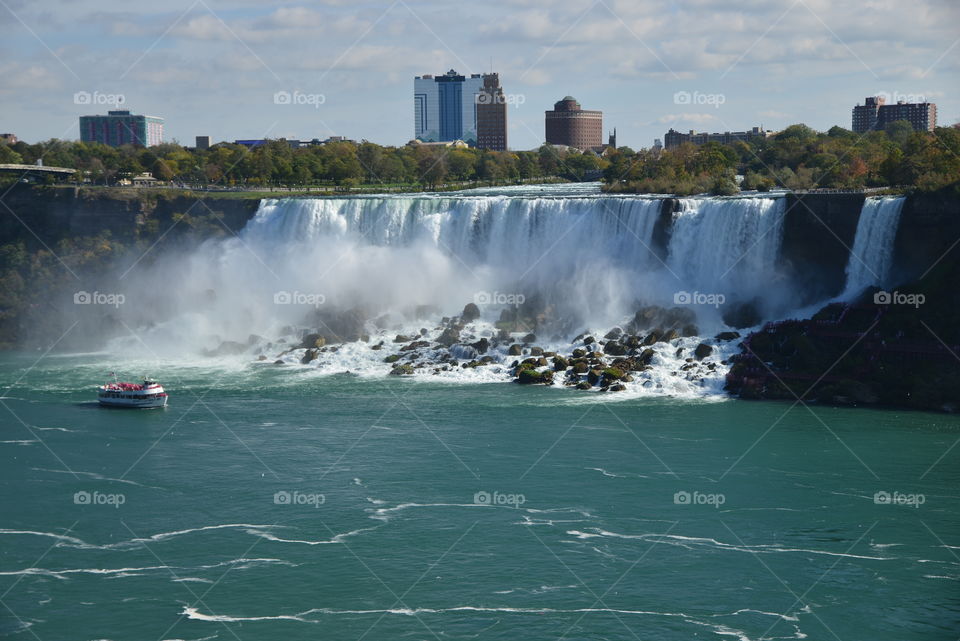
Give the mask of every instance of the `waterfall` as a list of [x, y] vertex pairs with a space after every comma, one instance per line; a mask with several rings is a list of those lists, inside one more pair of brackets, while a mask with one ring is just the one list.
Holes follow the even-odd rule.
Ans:
[[846, 299], [853, 298], [869, 286], [886, 287], [893, 260], [894, 247], [901, 211], [906, 198], [900, 197], [867, 198], [864, 202], [859, 219], [854, 242], [846, 270], [846, 286], [841, 298]]
[[728, 199], [706, 198], [687, 198], [681, 200], [681, 209], [675, 216], [669, 247], [667, 264], [673, 277], [688, 290], [697, 290], [703, 293], [722, 294], [728, 299], [749, 300], [766, 293], [775, 279], [775, 270], [781, 244], [785, 206], [783, 198], [746, 198]]
[[[127, 325], [165, 332], [171, 346], [190, 343], [216, 346], [221, 339], [244, 343], [252, 335], [280, 337], [292, 327], [304, 327], [308, 313], [354, 310], [368, 318], [397, 318], [418, 323], [414, 331], [436, 326], [442, 316], [458, 315], [467, 302], [492, 301], [481, 309], [488, 323], [498, 320], [504, 299], [534, 301], [532, 313], [543, 314], [552, 335], [576, 334], [586, 328], [625, 323], [641, 305], [689, 305], [704, 333], [722, 330], [721, 316], [735, 303], [764, 299], [757, 312], [766, 319], [782, 310], [767, 303], [778, 296], [776, 263], [781, 242], [784, 204], [782, 197], [684, 198], [669, 230], [660, 228], [664, 198], [554, 193], [546, 188], [542, 194], [467, 194], [270, 199], [262, 201], [257, 213], [235, 237], [208, 241], [197, 250], [169, 252], [141, 265], [126, 278], [129, 304], [119, 311]], [[723, 294], [728, 305], [677, 299], [681, 291]], [[159, 280], [178, 283], [176, 287], [159, 290], [151, 285]], [[666, 248], [660, 231], [670, 234]]]

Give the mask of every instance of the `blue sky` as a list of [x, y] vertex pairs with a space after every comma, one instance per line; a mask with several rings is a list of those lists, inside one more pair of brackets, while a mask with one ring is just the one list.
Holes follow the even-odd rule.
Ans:
[[413, 136], [412, 78], [425, 73], [498, 71], [509, 99], [509, 142], [512, 149], [535, 149], [543, 140], [543, 112], [564, 95], [573, 94], [585, 108], [603, 110], [605, 129], [617, 128], [619, 144], [645, 148], [669, 128], [717, 131], [738, 130], [761, 124], [774, 130], [802, 121], [822, 131], [836, 124], [850, 127], [850, 108], [869, 94], [937, 102], [940, 125], [960, 122], [960, 4], [952, 0], [863, 0], [843, 3], [824, 0], [499, 0], [483, 2], [412, 0], [379, 1], [333, 0], [278, 4], [253, 0], [82, 1], [78, 0], [0, 0], [0, 129], [28, 141], [79, 137], [77, 116], [104, 112], [113, 104], [166, 119], [165, 139], [192, 145], [195, 134], [210, 134], [215, 141], [280, 136], [306, 139], [339, 135], [386, 144], [403, 144]]

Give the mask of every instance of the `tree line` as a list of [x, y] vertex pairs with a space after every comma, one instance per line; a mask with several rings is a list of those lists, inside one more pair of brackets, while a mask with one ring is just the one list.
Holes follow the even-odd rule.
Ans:
[[161, 181], [200, 185], [305, 187], [315, 185], [355, 186], [360, 185], [405, 185], [430, 187], [449, 182], [506, 182], [558, 176], [570, 180], [581, 180], [605, 167], [603, 160], [594, 154], [545, 146], [535, 151], [494, 151], [431, 145], [383, 146], [368, 142], [336, 142], [293, 148], [284, 140], [269, 140], [252, 148], [230, 143], [219, 143], [207, 149], [187, 148], [172, 142], [147, 148], [132, 146], [111, 147], [101, 144], [51, 139], [34, 145], [21, 142], [12, 145], [0, 144], [0, 163], [33, 163], [42, 158], [44, 165], [78, 169], [76, 180], [107, 186], [146, 173]]
[[[799, 189], [821, 188], [908, 187], [926, 191], [936, 190], [960, 182], [960, 130], [957, 126], [936, 128], [933, 132], [916, 131], [905, 120], [889, 124], [883, 131], [872, 131], [863, 135], [835, 126], [824, 134], [802, 124], [793, 125], [772, 136], [727, 144], [709, 143], [697, 146], [688, 142], [669, 150], [634, 150], [623, 147], [608, 155], [603, 177], [609, 191], [686, 195], [708, 192], [726, 196], [742, 189], [766, 191], [774, 188]], [[739, 186], [734, 178], [744, 176]]]

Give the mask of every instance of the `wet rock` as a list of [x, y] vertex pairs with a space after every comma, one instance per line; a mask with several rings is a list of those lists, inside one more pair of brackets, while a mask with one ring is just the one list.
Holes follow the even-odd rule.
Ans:
[[440, 344], [448, 348], [459, 341], [460, 337], [460, 331], [454, 328], [446, 328], [437, 339]]
[[473, 343], [468, 344], [476, 350], [478, 354], [485, 354], [489, 350], [490, 344], [489, 340], [484, 337]]
[[307, 364], [317, 359], [318, 355], [318, 349], [308, 349], [305, 353], [301, 359], [301, 364]]
[[604, 338], [608, 340], [616, 340], [620, 338], [623, 333], [622, 329], [618, 327], [615, 327], [604, 335]]
[[608, 387], [607, 390], [611, 392], [624, 391], [626, 390], [626, 386], [620, 383], [618, 383]]
[[739, 332], [731, 331], [724, 331], [726, 332], [721, 332], [716, 335], [715, 339], [719, 341], [727, 341], [734, 340], [741, 337], [741, 335]]
[[508, 349], [508, 355], [513, 356], [518, 356], [522, 354], [522, 346], [519, 344], [512, 344]]
[[582, 381], [578, 383], [577, 382], [576, 389], [581, 390], [589, 390], [593, 387], [589, 382], [585, 381]]
[[536, 335], [532, 333], [529, 333], [526, 335], [521, 339], [524, 344], [530, 344], [536, 342]]
[[577, 348], [572, 351], [572, 354], [573, 358], [584, 358], [587, 354], [586, 350], [585, 350], [581, 348]]
[[551, 370], [547, 370], [540, 372], [534, 369], [524, 369], [519, 372], [517, 379], [517, 382], [521, 384], [546, 384], [548, 385], [553, 383], [553, 373]]
[[618, 342], [611, 341], [605, 344], [604, 348], [604, 352], [609, 355], [620, 356], [625, 355], [628, 351], [626, 346]]
[[430, 346], [430, 341], [414, 341], [400, 348], [401, 352], [414, 350], [419, 349]]
[[398, 334], [393, 340], [394, 343], [408, 343], [413, 340], [410, 336], [402, 335]]
[[400, 364], [395, 366], [390, 370], [390, 375], [399, 376], [408, 376], [414, 374], [414, 369], [412, 365], [408, 364]]
[[713, 351], [713, 347], [704, 343], [700, 343], [696, 348], [694, 352], [694, 355], [697, 360], [701, 360], [711, 355]]
[[461, 314], [461, 318], [466, 322], [472, 322], [480, 317], [480, 311], [477, 305], [473, 303], [468, 303], [463, 309]]
[[596, 342], [596, 339], [592, 336], [587, 336], [583, 339], [583, 343], [586, 345], [590, 345]]
[[530, 348], [530, 354], [534, 356], [540, 356], [544, 354], [544, 350], [540, 347], [535, 346]]
[[762, 320], [759, 310], [759, 298], [751, 301], [742, 303], [736, 303], [724, 306], [724, 310], [722, 316], [724, 322], [729, 326], [738, 329], [752, 327], [758, 325]]
[[384, 358], [384, 362], [387, 363], [393, 363], [399, 360], [401, 356], [398, 354], [391, 354]]
[[554, 369], [556, 371], [564, 371], [569, 367], [569, 363], [567, 359], [558, 355], [553, 357]]

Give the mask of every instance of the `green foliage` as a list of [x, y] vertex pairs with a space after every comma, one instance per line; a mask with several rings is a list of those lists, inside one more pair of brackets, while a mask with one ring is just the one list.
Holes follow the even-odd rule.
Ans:
[[401, 147], [380, 146], [373, 143], [332, 142], [294, 149], [283, 139], [268, 141], [253, 148], [222, 142], [208, 149], [185, 148], [171, 142], [148, 148], [129, 146], [114, 148], [102, 144], [52, 140], [31, 145], [21, 142], [12, 145], [0, 144], [0, 163], [34, 163], [42, 156], [46, 165], [79, 169], [76, 179], [98, 185], [111, 185], [149, 171], [157, 180], [202, 185], [253, 187], [332, 187], [350, 188], [362, 185], [415, 185], [437, 188], [449, 182], [509, 182], [560, 176], [573, 180], [582, 180], [593, 171], [606, 167], [607, 161], [595, 155], [544, 147], [538, 151], [500, 152], [476, 149], [413, 144]]
[[726, 145], [711, 143], [700, 146], [685, 144], [657, 154], [649, 150], [633, 151], [623, 147], [609, 154], [604, 176], [609, 191], [688, 195], [694, 193], [731, 194], [728, 177], [735, 173], [744, 175], [742, 189], [764, 191], [777, 187], [797, 190], [817, 188], [913, 187], [921, 191], [933, 191], [960, 182], [960, 128], [938, 128], [933, 132], [916, 132], [907, 122], [890, 123], [886, 130], [860, 135], [840, 127], [833, 127], [826, 133], [819, 133], [803, 124], [792, 125], [771, 138], [755, 138]]

